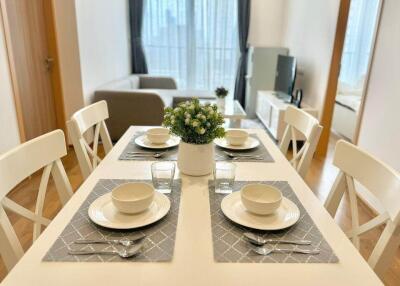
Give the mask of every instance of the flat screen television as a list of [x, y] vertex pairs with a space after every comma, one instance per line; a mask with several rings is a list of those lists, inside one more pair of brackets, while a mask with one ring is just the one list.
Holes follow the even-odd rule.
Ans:
[[290, 99], [292, 95], [294, 87], [296, 76], [296, 60], [294, 57], [282, 55], [279, 55], [278, 58], [274, 90], [277, 92], [277, 96], [280, 98]]

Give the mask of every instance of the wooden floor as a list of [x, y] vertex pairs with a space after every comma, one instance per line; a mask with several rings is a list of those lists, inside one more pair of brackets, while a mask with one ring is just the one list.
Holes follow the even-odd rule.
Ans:
[[[307, 183], [321, 201], [325, 201], [331, 187], [338, 171], [332, 164], [332, 157], [334, 148], [337, 138], [332, 137], [330, 141], [329, 150], [327, 157], [322, 159], [316, 158], [313, 161], [306, 179]], [[9, 194], [10, 198], [25, 207], [34, 210], [36, 196], [41, 174], [35, 174], [21, 184]], [[32, 232], [32, 224], [27, 220], [11, 213], [8, 214], [24, 249], [26, 250], [31, 246]], [[70, 149], [67, 156], [63, 160], [64, 165], [74, 190], [76, 190], [82, 182], [82, 177], [77, 162], [74, 151]], [[57, 214], [60, 209], [60, 204], [53, 184], [51, 181], [46, 198], [44, 210], [44, 215], [49, 218], [53, 218]], [[385, 276], [384, 281], [385, 285], [400, 285], [400, 250], [398, 250], [396, 258]], [[380, 230], [373, 230], [363, 236], [361, 240], [361, 252], [364, 257], [368, 257], [375, 244], [380, 233]], [[341, 204], [337, 215], [335, 219], [342, 229], [348, 229], [351, 223], [347, 197]], [[366, 206], [360, 203], [359, 207], [361, 223], [370, 219], [375, 216]], [[4, 278], [7, 273], [3, 263], [0, 260], [0, 281]]]

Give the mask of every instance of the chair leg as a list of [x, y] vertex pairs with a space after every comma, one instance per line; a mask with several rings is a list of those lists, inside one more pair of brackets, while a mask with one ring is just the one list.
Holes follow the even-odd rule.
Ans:
[[386, 271], [393, 259], [400, 245], [400, 226], [396, 227], [395, 223], [389, 222], [385, 228], [372, 253], [368, 260], [369, 265], [373, 268], [376, 274], [382, 279]]
[[18, 261], [23, 255], [23, 251], [22, 247], [19, 242], [19, 241], [3, 207], [0, 206], [0, 253], [3, 260], [8, 271], [12, 269]]
[[343, 172], [340, 172], [336, 178], [333, 186], [326, 201], [325, 202], [324, 206], [329, 213], [332, 217], [335, 217], [338, 207], [343, 196], [344, 192], [346, 189], [346, 184], [345, 177]]

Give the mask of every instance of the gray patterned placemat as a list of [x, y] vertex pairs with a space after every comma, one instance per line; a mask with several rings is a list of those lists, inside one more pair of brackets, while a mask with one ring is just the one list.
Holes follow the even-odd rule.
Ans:
[[[143, 135], [145, 132], [137, 132], [134, 136], [130, 141], [123, 151], [119, 157], [119, 160], [140, 161], [161, 161], [165, 160], [170, 161], [177, 161], [178, 147], [168, 148], [170, 149], [152, 150], [147, 149], [139, 146], [134, 142], [137, 137]], [[256, 148], [249, 150], [240, 151], [226, 150], [215, 145], [215, 161], [232, 161], [224, 152], [229, 152], [235, 154], [242, 154], [258, 156], [261, 158], [257, 159], [258, 160], [246, 158], [235, 159], [234, 161], [239, 162], [275, 162], [264, 145], [260, 139], [260, 145]], [[129, 152], [148, 152], [150, 155], [156, 152], [160, 152], [164, 153], [162, 157], [156, 158], [150, 156], [142, 157], [135, 157], [129, 156]], [[259, 140], [258, 136], [255, 134], [251, 134], [250, 136]]]
[[[165, 160], [170, 161], [176, 161], [177, 159], [178, 148], [177, 146], [170, 148], [167, 149], [153, 150], [141, 147], [136, 144], [135, 141], [136, 138], [146, 133], [144, 132], [136, 132], [133, 137], [129, 142], [119, 157], [119, 160], [138, 161], [161, 161]], [[129, 156], [129, 152], [147, 152], [150, 154], [152, 154], [156, 152], [164, 153], [162, 157], [156, 158], [150, 156], [142, 157], [135, 157]]]
[[[289, 199], [297, 205], [301, 213], [299, 221], [293, 227], [278, 231], [269, 231], [265, 232], [252, 230], [234, 223], [224, 216], [220, 206], [221, 202], [225, 195], [215, 193], [213, 181], [209, 180], [209, 191], [214, 258], [216, 262], [253, 263], [337, 263], [338, 259], [300, 202], [288, 183], [284, 181], [261, 181], [254, 182], [236, 181], [234, 187], [234, 191], [239, 191], [245, 184], [254, 183], [262, 183], [272, 185], [280, 189], [285, 197]], [[266, 238], [277, 239], [303, 239], [312, 241], [312, 246], [300, 246], [299, 248], [309, 249], [318, 248], [322, 251], [317, 255], [312, 255], [289, 253], [272, 253], [267, 256], [262, 256], [255, 253], [250, 250], [248, 242], [243, 238], [243, 233], [251, 231]], [[280, 244], [279, 248], [293, 248], [291, 245]], [[278, 246], [270, 243], [268, 247], [273, 247]]]
[[[146, 180], [101, 179], [97, 184], [63, 231], [44, 257], [42, 261], [71, 261], [82, 262], [86, 261], [95, 262], [118, 262], [122, 261], [145, 262], [167, 262], [172, 260], [174, 251], [176, 231], [179, 209], [179, 205], [181, 190], [181, 180], [174, 180], [171, 194], [166, 194], [171, 202], [171, 207], [169, 213], [161, 220], [149, 226], [133, 230], [126, 230], [122, 231], [107, 229], [96, 225], [88, 218], [88, 209], [91, 203], [100, 196], [109, 192], [118, 185], [128, 182], [138, 181], [143, 182], [151, 182]], [[80, 245], [72, 243], [78, 239], [115, 239], [128, 238], [136, 235], [141, 232], [146, 235], [144, 242], [144, 246], [141, 253], [133, 258], [127, 259], [120, 258], [118, 255], [68, 255], [68, 248], [74, 249], [107, 250], [120, 249], [124, 246], [103, 244]]]
[[233, 161], [238, 162], [274, 162], [274, 160], [262, 142], [256, 134], [250, 134], [249, 136], [254, 138], [260, 141], [260, 145], [257, 147], [253, 149], [236, 151], [232, 150], [227, 150], [220, 147], [216, 146], [215, 151], [215, 159], [218, 161], [227, 161], [232, 160], [227, 157], [227, 156], [225, 152], [241, 155], [241, 154], [259, 156], [260, 158], [256, 160], [254, 159], [244, 158], [236, 159]]

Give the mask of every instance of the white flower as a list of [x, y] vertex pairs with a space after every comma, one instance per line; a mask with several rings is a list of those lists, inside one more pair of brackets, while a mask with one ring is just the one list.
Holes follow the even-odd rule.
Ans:
[[193, 127], [197, 127], [199, 124], [199, 122], [195, 120], [192, 122], [192, 125]]
[[190, 113], [186, 112], [185, 111], [185, 116], [186, 118], [190, 118], [191, 117]]
[[195, 107], [192, 103], [189, 107], [189, 109], [193, 110]]
[[214, 110], [212, 108], [209, 112], [210, 115], [213, 115], [214, 114]]
[[206, 124], [207, 127], [210, 127], [211, 125], [208, 121]]
[[175, 125], [175, 120], [173, 118], [171, 121], [172, 126], [174, 123]]
[[201, 118], [204, 122], [206, 120], [206, 116], [204, 115], [202, 115]]
[[202, 116], [201, 112], [200, 114], [199, 112], [196, 116], [196, 118], [200, 119]]
[[190, 118], [186, 118], [185, 120], [185, 124], [188, 125], [190, 125]]
[[175, 111], [176, 113], [180, 111], [180, 109], [181, 108], [177, 107], [174, 109], [174, 113]]
[[203, 135], [205, 133], [205, 129], [204, 128], [200, 128], [197, 132], [199, 134]]
[[172, 122], [175, 118], [175, 116], [173, 115], [172, 116], [171, 114], [170, 119]]

